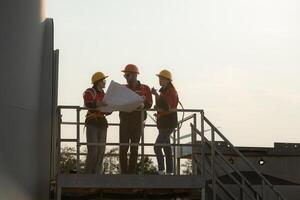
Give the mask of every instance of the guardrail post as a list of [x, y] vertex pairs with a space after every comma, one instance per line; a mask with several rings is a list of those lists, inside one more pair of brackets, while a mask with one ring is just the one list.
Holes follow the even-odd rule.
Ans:
[[79, 173], [80, 171], [80, 107], [77, 107], [76, 110], [76, 173]]
[[266, 181], [262, 180], [262, 200], [266, 199], [265, 198], [265, 182]]
[[144, 166], [145, 168], [144, 163], [144, 110], [142, 110], [141, 113], [141, 174], [144, 174]]
[[176, 159], [177, 161], [176, 157], [177, 153], [176, 155], [176, 148], [177, 150], [176, 143], [176, 132], [174, 128], [173, 135], [173, 144], [171, 148], [172, 152], [173, 151], [172, 155], [173, 153], [172, 158], [173, 156], [173, 172], [175, 175], [176, 169]]
[[213, 200], [216, 200], [216, 187], [215, 170], [215, 132], [213, 128], [211, 130], [211, 144], [212, 142], [211, 151], [211, 166], [212, 182], [213, 198]]
[[205, 154], [205, 150], [204, 135], [204, 112], [203, 110], [200, 112], [201, 116], [201, 134], [202, 132], [201, 141], [201, 171], [202, 181], [201, 196], [201, 200], [205, 200], [206, 198], [206, 181], [205, 166], [205, 157], [204, 159]]
[[60, 107], [58, 110], [57, 118], [58, 117], [57, 119], [58, 123], [56, 140], [56, 157], [55, 161], [56, 163], [56, 174], [60, 174], [60, 170], [61, 166], [60, 168], [61, 154], [61, 124], [62, 120], [61, 109]]
[[61, 198], [61, 189], [60, 185], [58, 181], [58, 177], [61, 171], [60, 160], [61, 162], [61, 124], [62, 120], [61, 109], [62, 108], [58, 107], [57, 114], [57, 127], [56, 144], [56, 156], [55, 160], [56, 172], [56, 183], [55, 181], [56, 196], [57, 200], [60, 200]]
[[177, 175], [180, 175], [180, 164], [181, 166], [180, 160], [179, 153], [178, 151], [183, 149], [180, 147], [180, 129], [178, 124], [177, 129], [177, 144], [176, 151], [177, 155], [176, 153], [177, 157], [176, 155], [177, 163]]
[[240, 199], [243, 200], [244, 199], [244, 195], [245, 183], [244, 179], [242, 177], [242, 187], [240, 189]]
[[[195, 156], [195, 150], [196, 138], [196, 134], [193, 130], [192, 132], [192, 136], [191, 134], [192, 138], [192, 173], [193, 175], [197, 174], [197, 168], [195, 158], [196, 154]], [[197, 127], [197, 121], [196, 114], [193, 114], [193, 121], [194, 127]]]

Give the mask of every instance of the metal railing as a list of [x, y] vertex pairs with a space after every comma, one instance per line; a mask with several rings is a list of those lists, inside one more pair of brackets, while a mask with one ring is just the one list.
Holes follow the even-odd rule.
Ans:
[[[217, 200], [217, 194], [220, 190], [231, 199], [236, 199], [243, 200], [247, 199], [258, 200], [266, 200], [266, 194], [267, 188], [279, 200], [285, 200], [282, 196], [274, 187], [240, 151], [236, 148], [230, 142], [205, 116], [203, 110], [199, 109], [178, 109], [177, 112], [192, 113], [178, 121], [178, 126], [175, 130], [172, 135], [173, 140], [171, 144], [158, 144], [161, 146], [169, 145], [173, 148], [173, 163], [175, 175], [181, 175], [181, 159], [178, 155], [178, 148], [185, 147], [191, 147], [192, 171], [192, 175], [200, 174], [202, 178], [201, 199], [206, 200], [207, 189], [211, 190], [213, 200]], [[142, 152], [138, 155], [141, 159], [142, 170], [140, 174], [144, 175], [144, 156], [154, 157], [154, 154], [145, 154], [145, 147], [153, 146], [156, 144], [145, 141], [144, 132], [144, 128], [150, 127], [155, 128], [157, 124], [142, 124], [142, 130], [140, 143], [121, 143], [117, 142], [95, 143], [82, 142], [80, 139], [80, 127], [84, 125], [80, 118], [80, 113], [88, 109], [77, 106], [58, 106], [57, 109], [56, 127], [54, 132], [56, 140], [54, 146], [56, 147], [54, 153], [56, 159], [52, 163], [53, 173], [51, 178], [56, 179], [61, 173], [60, 169], [61, 149], [61, 142], [69, 142], [76, 143], [76, 152], [72, 154], [76, 156], [76, 173], [80, 173], [80, 157], [86, 154], [80, 151], [81, 146], [96, 145], [115, 146], [119, 147], [123, 145], [130, 146], [139, 146]], [[216, 137], [221, 138], [235, 153], [249, 168], [252, 171], [261, 179], [261, 190], [257, 190], [244, 174], [235, 166], [231, 164], [216, 146]], [[180, 126], [188, 121], [191, 129], [191, 143], [182, 143], [180, 139], [182, 137]], [[63, 125], [76, 126], [76, 138], [62, 139], [61, 126]], [[234, 183], [239, 189], [239, 196], [226, 185], [222, 181], [218, 175], [219, 172], [222, 172], [230, 177]], [[62, 121], [62, 110], [74, 110], [76, 113], [76, 121]], [[205, 136], [206, 130], [204, 126], [208, 126], [211, 131], [210, 140]], [[109, 126], [119, 126], [119, 123], [109, 123]], [[155, 112], [156, 110], [148, 108], [147, 112]], [[106, 156], [118, 156], [118, 154], [106, 154]], [[239, 178], [235, 177], [231, 172], [235, 172]], [[200, 154], [196, 152], [196, 148], [200, 149]], [[200, 124], [200, 130], [196, 127]], [[211, 150], [207, 153], [207, 147]], [[142, 120], [144, 117], [142, 111]]]
[[[76, 156], [76, 172], [81, 174], [80, 165], [80, 157], [87, 154], [80, 151], [82, 146], [89, 146], [87, 145], [96, 146], [102, 145], [109, 146], [139, 146], [141, 151], [142, 152], [138, 155], [141, 159], [142, 169], [141, 174], [143, 174], [144, 165], [144, 161], [145, 155], [149, 157], [155, 157], [155, 154], [145, 154], [145, 147], [153, 146], [156, 144], [152, 143], [146, 142], [144, 136], [144, 128], [152, 127], [156, 129], [156, 124], [153, 123], [149, 124], [142, 124], [142, 131], [141, 136], [140, 143], [122, 143], [116, 142], [96, 143], [92, 143], [82, 142], [80, 139], [80, 134], [81, 126], [84, 126], [84, 122], [81, 121], [80, 117], [81, 112], [89, 109], [77, 106], [57, 106], [57, 123], [56, 132], [56, 149], [55, 153], [56, 159], [52, 167], [56, 169], [52, 171], [54, 171], [56, 175], [61, 173], [60, 171], [61, 167], [60, 164], [62, 144], [66, 142], [72, 143], [76, 143], [76, 152], [71, 154]], [[177, 155], [177, 148], [179, 147], [188, 146], [193, 148], [194, 143], [190, 144], [182, 144], [178, 138], [180, 138], [180, 125], [191, 120], [196, 126], [196, 114], [204, 112], [203, 110], [195, 109], [178, 109], [177, 112], [193, 113], [192, 114], [178, 121], [178, 127], [174, 131], [172, 135], [172, 140], [171, 144], [158, 144], [161, 146], [171, 146], [173, 151], [172, 155], [174, 159], [173, 160], [174, 171], [178, 176], [180, 173], [180, 159]], [[76, 138], [68, 138], [66, 139], [62, 138], [61, 127], [63, 125], [76, 126]], [[76, 112], [76, 121], [62, 121], [62, 110], [72, 110]], [[119, 123], [108, 123], [109, 126], [119, 126]], [[145, 111], [152, 112], [157, 111], [153, 109], [148, 109]], [[143, 119], [144, 112], [140, 112], [142, 113], [141, 118]], [[192, 135], [190, 140], [195, 140]], [[107, 156], [118, 156], [116, 155], [106, 155]], [[196, 169], [193, 169], [193, 173], [195, 173]]]
[[[202, 125], [200, 126], [208, 125], [211, 132], [210, 136], [211, 140], [208, 140], [203, 131], [198, 130], [193, 124], [190, 124], [193, 133], [198, 134], [201, 138], [201, 160], [197, 162], [201, 163], [201, 173], [205, 176], [209, 175], [211, 177], [206, 177], [206, 180], [210, 179], [212, 190], [212, 198], [213, 200], [217, 199], [217, 185], [225, 192], [230, 199], [235, 199], [242, 200], [246, 199], [257, 200], [265, 200], [271, 198], [266, 196], [266, 192], [270, 190], [269, 195], [275, 196], [271, 199], [281, 200], [285, 200], [281, 193], [274, 188], [274, 187], [258, 169], [227, 139], [204, 115], [202, 118]], [[260, 178], [261, 182], [261, 189], [259, 190], [256, 188], [254, 186], [243, 173], [240, 169], [228, 161], [228, 160], [223, 154], [216, 146], [216, 137], [220, 138], [226, 143], [227, 147], [231, 149], [235, 154], [248, 168], [248, 170], [254, 172], [255, 175]], [[216, 173], [218, 172], [222, 172], [228, 176], [240, 190], [239, 197], [227, 188], [222, 182]], [[205, 150], [207, 146], [210, 150], [210, 152]], [[233, 175], [233, 172], [237, 174], [238, 178]]]

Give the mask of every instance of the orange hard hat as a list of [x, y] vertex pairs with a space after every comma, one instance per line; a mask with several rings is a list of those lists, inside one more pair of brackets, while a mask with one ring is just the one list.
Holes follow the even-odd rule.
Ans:
[[126, 65], [124, 70], [121, 71], [124, 72], [130, 72], [134, 73], [139, 74], [139, 71], [136, 65], [132, 64], [127, 64], [129, 65]]

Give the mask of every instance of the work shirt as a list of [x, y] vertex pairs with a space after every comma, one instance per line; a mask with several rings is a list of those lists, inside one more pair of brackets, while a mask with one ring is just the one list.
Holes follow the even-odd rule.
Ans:
[[156, 109], [158, 110], [157, 115], [157, 125], [158, 129], [173, 128], [177, 127], [178, 119], [176, 110], [179, 102], [179, 98], [176, 90], [171, 82], [167, 85], [168, 86], [163, 87], [159, 90], [160, 94], [158, 98], [156, 100]]
[[[103, 99], [105, 95], [105, 92], [102, 90], [99, 91], [96, 86], [85, 90], [84, 94], [83, 92], [84, 105], [88, 108], [95, 109], [97, 108], [96, 104], [99, 100], [100, 103]], [[85, 124], [87, 125], [91, 125], [95, 126], [99, 128], [107, 128], [108, 126], [107, 119], [106, 121], [105, 115], [111, 114], [109, 113], [102, 113], [101, 111], [89, 110], [88, 111], [86, 117]]]
[[[145, 99], [143, 103], [144, 103], [144, 108], [147, 109], [151, 108], [152, 104], [152, 96], [150, 88], [146, 85], [142, 84], [138, 81], [136, 87], [131, 87], [128, 85], [125, 86], [130, 89], [139, 95], [144, 97]], [[141, 116], [141, 111], [135, 111], [131, 112], [121, 112], [119, 113], [120, 121], [121, 124], [126, 124], [134, 126], [141, 126], [141, 121], [142, 123]], [[147, 117], [147, 114], [145, 110], [144, 114], [144, 118], [143, 122]]]

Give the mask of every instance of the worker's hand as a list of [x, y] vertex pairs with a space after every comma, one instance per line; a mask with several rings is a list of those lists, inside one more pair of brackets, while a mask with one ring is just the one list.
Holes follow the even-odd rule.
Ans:
[[97, 101], [96, 104], [97, 107], [100, 107], [107, 106], [107, 103], [104, 101]]
[[151, 90], [151, 92], [153, 95], [158, 96], [157, 90], [153, 87]]
[[144, 107], [144, 103], [140, 103], [142, 104], [138, 107], [137, 106], [137, 110], [142, 110]]

